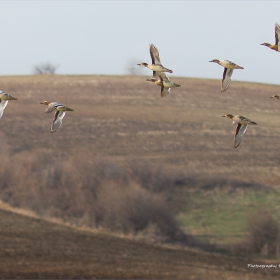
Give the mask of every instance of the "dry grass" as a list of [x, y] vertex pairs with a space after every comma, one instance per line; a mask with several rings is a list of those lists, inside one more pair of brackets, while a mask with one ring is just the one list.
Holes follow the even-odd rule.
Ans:
[[[199, 172], [216, 175], [224, 175], [240, 179], [253, 180], [276, 186], [279, 180], [279, 157], [276, 149], [280, 132], [280, 118], [277, 117], [280, 103], [269, 98], [272, 94], [277, 94], [280, 88], [276, 86], [234, 82], [226, 93], [219, 92], [219, 81], [213, 80], [178, 78], [172, 78], [183, 86], [179, 89], [173, 89], [167, 98], [159, 98], [159, 88], [145, 81], [145, 77], [129, 76], [125, 77], [109, 76], [53, 76], [0, 77], [1, 88], [19, 98], [19, 101], [10, 102], [1, 120], [0, 138], [3, 145], [8, 145], [12, 151], [31, 151], [43, 148], [59, 155], [63, 161], [69, 154], [79, 154], [83, 149], [89, 156], [101, 155], [121, 162], [133, 156], [164, 164], [168, 168], [177, 168], [182, 167], [190, 172]], [[44, 113], [44, 107], [38, 103], [45, 99], [64, 103], [76, 110], [67, 114], [60, 130], [54, 134], [49, 133], [52, 116]], [[231, 122], [220, 117], [226, 113], [241, 114], [257, 122], [258, 126], [249, 128], [240, 147], [236, 149], [231, 148], [235, 129]]]

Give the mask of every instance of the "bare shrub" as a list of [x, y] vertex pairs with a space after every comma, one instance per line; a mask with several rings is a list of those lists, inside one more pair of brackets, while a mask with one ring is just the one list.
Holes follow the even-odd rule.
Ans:
[[55, 74], [56, 70], [57, 70], [58, 66], [50, 63], [51, 62], [44, 62], [46, 63], [42, 63], [34, 66], [34, 74], [38, 74], [42, 75], [47, 74]]
[[140, 235], [145, 236], [145, 233], [150, 232], [148, 233], [154, 237], [152, 239], [158, 242], [178, 242], [187, 243], [187, 236], [182, 232], [172, 216], [170, 209], [168, 209], [163, 199], [157, 195], [151, 193], [144, 189], [138, 184], [134, 182], [130, 182], [128, 186], [116, 185], [112, 182], [111, 184], [108, 184], [99, 189], [98, 198], [98, 205], [102, 210], [103, 216], [98, 226], [108, 228], [112, 231], [117, 231], [126, 234]]
[[[25, 151], [14, 155], [6, 155], [1, 158], [0, 181], [0, 198], [11, 205], [22, 208], [29, 209], [44, 217], [57, 218], [76, 225], [98, 228], [108, 231], [137, 236], [152, 242], [180, 242], [185, 244], [194, 241], [182, 232], [176, 222], [163, 196], [157, 192], [159, 187], [152, 188], [156, 182], [150, 180], [146, 182], [144, 178], [146, 173], [136, 173], [131, 170], [138, 170], [137, 161], [128, 165], [115, 163], [101, 158], [89, 159], [84, 155], [73, 156], [67, 160], [58, 157], [46, 150], [38, 150], [31, 154]], [[157, 165], [155, 169], [151, 168], [148, 179], [154, 177], [160, 179], [160, 187], [164, 182], [164, 174]]]
[[255, 213], [250, 214], [247, 218], [247, 222], [248, 236], [244, 240], [239, 242], [236, 244], [232, 244], [228, 250], [236, 254], [245, 254], [249, 255], [258, 254], [269, 256], [274, 256], [279, 254], [280, 237], [279, 234], [279, 225], [277, 221], [272, 212], [265, 207], [261, 206]]
[[139, 59], [135, 58], [132, 58], [128, 59], [128, 60], [126, 64], [126, 68], [125, 66], [126, 72], [130, 75], [143, 75], [145, 71], [144, 67], [142, 67], [138, 65], [137, 64], [141, 62]]
[[141, 186], [150, 191], [158, 193], [168, 189], [173, 186], [177, 186], [179, 185], [186, 180], [185, 176], [180, 172], [166, 172], [160, 164], [155, 164], [142, 160], [135, 159], [128, 161], [128, 168], [131, 177], [138, 182]]
[[248, 239], [248, 249], [253, 253], [261, 254], [266, 255], [275, 255], [277, 252], [277, 248], [279, 241], [279, 225], [277, 220], [271, 211], [262, 207], [258, 211], [248, 216], [248, 230], [249, 234]]

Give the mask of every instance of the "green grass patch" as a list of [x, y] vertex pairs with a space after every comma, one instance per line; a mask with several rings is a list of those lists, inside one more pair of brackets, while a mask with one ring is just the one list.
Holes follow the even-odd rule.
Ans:
[[202, 239], [207, 239], [216, 243], [230, 243], [239, 240], [245, 236], [247, 229], [247, 217], [262, 207], [269, 209], [278, 217], [280, 214], [280, 194], [277, 190], [265, 191], [245, 190], [239, 189], [233, 192], [227, 190], [215, 189], [211, 191], [189, 191], [188, 196], [188, 201], [184, 211], [177, 215], [177, 220], [186, 233], [190, 233]]

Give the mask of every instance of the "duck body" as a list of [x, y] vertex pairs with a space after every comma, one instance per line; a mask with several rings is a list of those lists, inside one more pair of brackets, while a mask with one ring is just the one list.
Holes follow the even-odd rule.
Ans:
[[209, 62], [211, 62], [217, 63], [218, 64], [224, 67], [224, 68], [231, 69], [244, 69], [244, 68], [228, 60], [219, 60], [215, 59]]
[[270, 48], [270, 49], [274, 50], [278, 52], [280, 52], [280, 28], [279, 24], [275, 23], [275, 44], [272, 44], [265, 42], [260, 45], [263, 45]]
[[8, 104], [8, 101], [11, 100], [16, 100], [18, 99], [14, 97], [9, 94], [4, 92], [5, 91], [0, 91], [0, 120], [4, 112], [4, 110]]
[[159, 75], [159, 79], [157, 79], [154, 77], [152, 77], [146, 80], [147, 81], [149, 81], [153, 82], [157, 85], [161, 87], [161, 97], [166, 97], [170, 92], [170, 88], [175, 87], [180, 87], [182, 86], [171, 81], [170, 80], [164, 73], [160, 73]]
[[224, 69], [223, 76], [221, 84], [221, 92], [223, 92], [227, 90], [229, 86], [231, 81], [231, 77], [234, 69], [244, 69], [244, 68], [228, 60], [222, 60], [214, 59], [208, 62], [211, 62], [216, 63], [220, 65], [225, 68]]
[[234, 142], [233, 147], [236, 148], [239, 146], [249, 125], [257, 125], [257, 123], [243, 116], [238, 115], [234, 116], [230, 114], [227, 114], [222, 116], [223, 117], [227, 117], [233, 120], [233, 124], [237, 124], [236, 130], [234, 138]]
[[53, 133], [57, 131], [62, 124], [62, 120], [64, 117], [66, 113], [66, 111], [74, 111], [74, 110], [62, 104], [56, 102], [52, 102], [44, 101], [39, 104], [43, 104], [48, 106], [45, 110], [46, 113], [50, 113], [54, 111], [55, 111], [54, 118], [51, 127], [51, 132]]
[[280, 99], [280, 96], [278, 95], [274, 95], [269, 98], [271, 98]]
[[137, 65], [143, 66], [153, 71], [153, 76], [158, 76], [158, 74], [162, 72], [166, 72], [173, 73], [173, 71], [163, 66], [160, 61], [159, 54], [159, 53], [156, 47], [152, 44], [150, 44], [150, 54], [152, 61], [152, 63], [150, 64], [143, 62]]
[[[166, 72], [173, 73], [173, 71], [164, 67], [162, 64], [148, 64], [143, 62], [137, 65], [143, 66], [153, 71], [154, 72]], [[156, 75], [155, 73], [154, 75]]]

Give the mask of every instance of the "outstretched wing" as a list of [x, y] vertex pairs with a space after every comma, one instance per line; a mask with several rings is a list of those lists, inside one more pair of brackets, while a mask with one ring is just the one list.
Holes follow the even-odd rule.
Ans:
[[56, 111], [54, 115], [54, 117], [51, 128], [51, 132], [53, 133], [58, 130], [62, 123], [62, 119], [64, 118], [66, 112], [58, 111]]
[[280, 34], [280, 28], [279, 24], [276, 23], [275, 26], [275, 44], [279, 46], [280, 46], [280, 40], [279, 42]]
[[248, 126], [247, 124], [238, 124], [236, 128], [236, 131], [234, 141], [234, 148], [237, 148], [240, 144], [243, 138]]
[[0, 99], [0, 120], [3, 114], [4, 110], [8, 103], [8, 100], [4, 100]]
[[170, 88], [166, 87], [164, 87], [164, 81], [163, 83], [164, 79], [164, 76], [166, 77], [165, 75], [163, 76], [161, 72], [161, 75], [159, 75], [161, 82], [161, 97], [166, 97], [170, 92]]
[[229, 86], [231, 81], [231, 77], [233, 73], [233, 69], [225, 68], [224, 67], [223, 78], [222, 77], [221, 91], [223, 92], [227, 90]]
[[167, 88], [162, 86], [161, 95], [161, 97], [166, 97], [170, 92], [170, 88]]
[[161, 64], [160, 62], [159, 53], [156, 47], [152, 44], [150, 46], [150, 53], [152, 61], [152, 64]]

